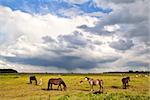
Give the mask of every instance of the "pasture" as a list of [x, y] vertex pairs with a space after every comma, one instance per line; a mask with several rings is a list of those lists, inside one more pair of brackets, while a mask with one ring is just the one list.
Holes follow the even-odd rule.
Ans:
[[[150, 100], [150, 89], [149, 91], [150, 86], [149, 84], [150, 76], [146, 77], [144, 76], [146, 75], [142, 74], [138, 77], [136, 77], [136, 74], [93, 74], [95, 75], [87, 74], [82, 75], [74, 74], [34, 74], [38, 81], [41, 77], [43, 81], [43, 85], [39, 85], [29, 84], [29, 74], [0, 74], [0, 100]], [[100, 94], [94, 94], [90, 91], [90, 87], [87, 81], [83, 80], [85, 79], [83, 78], [87, 76], [96, 79], [102, 79], [104, 82], [104, 93]], [[63, 79], [65, 82], [67, 86], [67, 91], [58, 91], [56, 90], [57, 86], [53, 86], [54, 90], [47, 90], [47, 84], [49, 79], [52, 78], [59, 78], [59, 77]], [[122, 86], [121, 79], [126, 76], [130, 76], [130, 80], [129, 84], [130, 86], [126, 89], [122, 89]], [[99, 90], [98, 86], [94, 86], [94, 90]], [[80, 83], [81, 79], [84, 82]]]

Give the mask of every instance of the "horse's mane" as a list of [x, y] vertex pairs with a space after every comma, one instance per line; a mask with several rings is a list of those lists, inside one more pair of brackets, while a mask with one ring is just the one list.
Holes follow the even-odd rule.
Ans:
[[86, 77], [84, 77], [87, 78], [88, 80], [92, 78]]

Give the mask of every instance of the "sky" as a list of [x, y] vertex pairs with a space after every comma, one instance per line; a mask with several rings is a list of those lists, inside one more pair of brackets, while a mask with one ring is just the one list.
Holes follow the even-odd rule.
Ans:
[[150, 0], [0, 0], [0, 68], [11, 68], [16, 70], [19, 72], [39, 72], [62, 73], [66, 73], [70, 72], [79, 73], [96, 73], [114, 71], [126, 71], [130, 70], [137, 71], [149, 71], [149, 47], [150, 43], [149, 38], [149, 32], [150, 24], [149, 15], [150, 13], [149, 8]]

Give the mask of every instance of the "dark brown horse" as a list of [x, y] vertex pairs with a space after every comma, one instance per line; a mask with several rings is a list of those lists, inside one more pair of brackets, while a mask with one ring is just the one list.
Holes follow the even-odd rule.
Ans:
[[63, 86], [63, 90], [66, 90], [67, 88], [67, 87], [64, 81], [60, 78], [51, 78], [50, 80], [49, 78], [48, 85], [48, 89], [46, 90], [52, 90], [52, 84], [57, 85], [58, 85], [58, 88], [57, 88], [59, 91], [59, 87], [62, 91], [61, 83]]
[[29, 80], [30, 78], [30, 82], [32, 85], [32, 81], [35, 81], [36, 86], [37, 84], [37, 80], [35, 76], [30, 76]]
[[89, 83], [91, 87], [91, 91], [93, 91], [93, 86], [95, 85], [99, 85], [100, 90], [104, 91], [103, 90], [103, 80], [97, 79], [95, 79], [95, 80], [91, 78], [85, 77], [85, 81], [86, 79]]
[[126, 78], [122, 78], [123, 89], [127, 89], [125, 88], [130, 85], [127, 83], [130, 81], [130, 77], [124, 77]]

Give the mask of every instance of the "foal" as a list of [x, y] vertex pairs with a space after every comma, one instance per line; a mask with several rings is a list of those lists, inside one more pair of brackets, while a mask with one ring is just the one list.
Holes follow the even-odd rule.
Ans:
[[35, 76], [30, 76], [30, 82], [32, 85], [32, 81], [36, 81], [35, 82], [37, 86], [37, 80]]
[[104, 91], [103, 90], [103, 85], [102, 87], [103, 83], [103, 80], [95, 79], [97, 80], [95, 80], [91, 78], [85, 77], [85, 81], [86, 79], [89, 83], [91, 87], [91, 91], [93, 91], [93, 86], [95, 85], [99, 85], [100, 90]]
[[123, 88], [123, 89], [127, 89], [125, 88], [129, 85], [128, 82], [130, 81], [130, 77], [124, 77], [126, 78], [122, 78]]
[[48, 89], [47, 90], [53, 89], [52, 88], [52, 84], [57, 85], [58, 85], [58, 88], [56, 89], [59, 89], [59, 87], [62, 91], [61, 84], [63, 85], [63, 89], [66, 90], [67, 88], [67, 87], [64, 81], [60, 78], [51, 78], [50, 80], [49, 78], [48, 85]]

